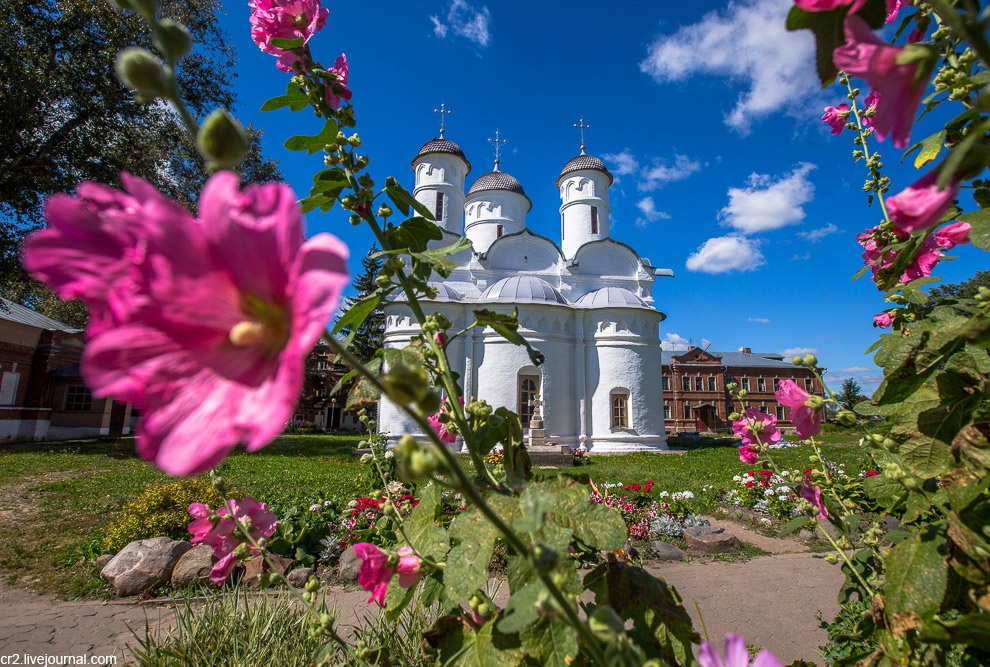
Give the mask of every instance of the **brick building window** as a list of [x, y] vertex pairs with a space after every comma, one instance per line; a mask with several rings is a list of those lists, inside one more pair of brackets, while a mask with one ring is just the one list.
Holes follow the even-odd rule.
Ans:
[[317, 370], [327, 370], [329, 366], [329, 361], [325, 358], [319, 358], [316, 365]]
[[785, 410], [784, 406], [778, 405], [776, 408], [776, 416], [779, 421], [785, 421]]
[[591, 234], [599, 234], [599, 229], [598, 210], [596, 206], [591, 206]]
[[807, 392], [812, 393], [814, 390], [813, 380], [810, 378], [806, 378], [805, 381], [805, 387]]
[[758, 391], [763, 392], [767, 391], [766, 390], [766, 379], [764, 378], [759, 378], [757, 383], [758, 385]]
[[84, 386], [71, 386], [66, 389], [65, 411], [87, 411], [91, 410], [92, 404], [92, 396], [88, 388]]
[[664, 419], [668, 420], [672, 418], [672, 412], [670, 404], [665, 403], [663, 406]]
[[741, 383], [741, 388], [744, 390], [749, 391], [750, 389], [750, 379], [748, 378], [742, 378]]
[[691, 419], [692, 417], [692, 410], [690, 406], [688, 405], [684, 405], [683, 408], [684, 419]]
[[523, 426], [528, 428], [532, 416], [534, 411], [534, 406], [530, 405], [530, 401], [539, 395], [539, 376], [531, 375], [521, 375], [519, 378], [518, 395], [519, 399], [519, 408], [518, 413]]
[[436, 199], [435, 216], [435, 220], [440, 223], [443, 219], [444, 205], [444, 193], [438, 193]]
[[665, 391], [669, 391], [670, 389], [670, 380], [669, 376], [663, 376], [662, 379], [662, 390]]
[[690, 391], [690, 377], [686, 376], [682, 376], [682, 389], [685, 391]]
[[773, 385], [774, 391], [778, 391], [780, 388], [780, 379], [778, 378], [774, 378], [773, 381]]
[[717, 391], [717, 386], [716, 379], [713, 375], [708, 378], [708, 391]]
[[623, 393], [613, 393], [611, 397], [611, 420], [612, 428], [628, 428], [627, 405], [627, 394]]
[[504, 229], [503, 225], [497, 225], [497, 238], [501, 238], [502, 237], [504, 233]]
[[704, 391], [704, 379], [699, 376], [695, 378], [694, 386], [696, 391]]

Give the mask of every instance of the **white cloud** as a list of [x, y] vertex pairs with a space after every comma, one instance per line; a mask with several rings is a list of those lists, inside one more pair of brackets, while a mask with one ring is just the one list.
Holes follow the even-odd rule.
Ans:
[[864, 374], [860, 376], [860, 381], [866, 386], [878, 384], [883, 380], [883, 376], [880, 374]]
[[626, 148], [622, 152], [615, 154], [604, 154], [600, 157], [608, 164], [610, 171], [613, 175], [615, 182], [619, 182], [619, 177], [633, 174], [638, 172], [639, 168], [639, 163], [630, 149]]
[[660, 219], [669, 219], [672, 217], [667, 213], [656, 209], [655, 203], [652, 197], [646, 197], [636, 203], [637, 208], [641, 211], [644, 217], [637, 218], [636, 223], [637, 227], [644, 228], [650, 224]]
[[478, 9], [471, 5], [465, 0], [452, 0], [446, 14], [446, 22], [442, 21], [438, 15], [431, 15], [430, 19], [433, 24], [434, 35], [442, 39], [447, 37], [450, 30], [455, 35], [463, 37], [473, 42], [480, 48], [487, 47], [491, 40], [491, 34], [489, 30], [490, 12], [486, 5]]
[[845, 374], [868, 373], [874, 372], [874, 369], [863, 367], [850, 367], [841, 370], [840, 373]]
[[686, 263], [687, 268], [692, 271], [716, 274], [729, 272], [734, 270], [743, 271], [750, 271], [766, 263], [764, 258], [758, 247], [758, 241], [740, 236], [722, 236], [708, 239], [697, 251], [689, 256]]
[[701, 163], [684, 155], [675, 154], [672, 164], [660, 158], [654, 158], [650, 167], [644, 168], [640, 174], [639, 189], [646, 191], [654, 190], [668, 182], [682, 180], [701, 169]]
[[796, 254], [792, 256], [791, 261], [800, 261], [809, 260], [811, 257], [810, 253], [806, 253], [802, 255]]
[[749, 322], [768, 324], [771, 322], [768, 318], [755, 318], [751, 317], [746, 319]]
[[794, 347], [780, 351], [781, 354], [786, 357], [799, 356], [803, 356], [807, 354], [818, 354], [818, 348], [808, 347]]
[[812, 243], [816, 243], [831, 234], [838, 232], [840, 230], [837, 226], [830, 222], [824, 227], [822, 227], [803, 232], [799, 232], [798, 235]]
[[818, 101], [819, 94], [814, 66], [814, 41], [809, 31], [788, 32], [785, 26], [786, 16], [793, 3], [789, 0], [744, 0], [730, 3], [725, 10], [707, 13], [699, 22], [681, 27], [673, 34], [657, 36], [648, 49], [648, 55], [640, 64], [640, 69], [660, 83], [685, 81], [701, 75], [728, 77], [741, 83], [745, 89], [737, 96], [735, 107], [726, 115], [725, 123], [742, 133], [747, 133], [753, 120], [786, 111], [795, 115]]
[[812, 163], [800, 163], [789, 175], [775, 179], [765, 174], [750, 174], [747, 187], [728, 189], [729, 204], [718, 213], [724, 226], [730, 226], [746, 234], [777, 229], [803, 220], [805, 216], [802, 206], [813, 198], [814, 186], [807, 178], [808, 173], [816, 167]]
[[683, 337], [673, 332], [665, 335], [662, 344], [663, 349], [670, 351], [686, 351], [690, 342], [689, 339]]

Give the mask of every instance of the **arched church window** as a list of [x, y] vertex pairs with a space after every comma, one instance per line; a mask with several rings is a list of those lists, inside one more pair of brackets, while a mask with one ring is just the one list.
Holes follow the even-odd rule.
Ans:
[[443, 218], [444, 206], [444, 193], [437, 193], [435, 211], [435, 219], [437, 222], [441, 222]]
[[591, 206], [591, 234], [599, 234], [599, 229], [598, 210], [596, 206]]
[[611, 395], [611, 428], [628, 428], [629, 423], [628, 414], [628, 394], [624, 392], [613, 392]]
[[534, 409], [530, 402], [539, 395], [539, 387], [540, 379], [538, 375], [521, 375], [519, 378], [519, 407], [518, 412], [523, 427], [528, 429]]
[[502, 237], [504, 233], [504, 229], [503, 225], [499, 224], [496, 230], [497, 234], [497, 238], [501, 238]]

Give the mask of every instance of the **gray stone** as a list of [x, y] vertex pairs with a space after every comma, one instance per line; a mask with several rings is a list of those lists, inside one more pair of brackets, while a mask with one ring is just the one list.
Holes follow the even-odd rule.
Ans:
[[887, 531], [900, 531], [904, 530], [902, 523], [895, 517], [891, 516], [885, 516], [882, 520], [883, 525]]
[[296, 568], [288, 573], [287, 580], [290, 585], [296, 588], [303, 588], [307, 583], [315, 571], [311, 568]]
[[244, 581], [250, 587], [261, 587], [261, 582], [260, 575], [265, 574], [278, 574], [284, 577], [288, 574], [294, 563], [293, 559], [276, 556], [272, 555], [268, 555], [267, 559], [260, 556], [255, 557], [245, 564]]
[[101, 571], [101, 576], [111, 584], [120, 598], [141, 594], [169, 581], [174, 567], [182, 555], [194, 547], [189, 543], [165, 537], [158, 537], [151, 539], [134, 541], [125, 546]]
[[653, 541], [653, 550], [657, 558], [663, 561], [683, 560], [685, 553], [676, 546], [667, 542], [661, 540]]
[[97, 565], [102, 569], [113, 559], [113, 554], [104, 554], [99, 556], [96, 560]]
[[731, 533], [720, 527], [708, 526], [685, 528], [683, 536], [689, 547], [709, 554], [731, 552], [741, 548], [741, 542]]
[[194, 584], [207, 586], [212, 583], [209, 576], [214, 562], [212, 548], [205, 545], [199, 545], [182, 555], [172, 571], [171, 584], [174, 588], [181, 589], [187, 588]]
[[807, 529], [801, 529], [797, 534], [798, 539], [805, 542], [810, 541], [815, 538], [815, 533]]
[[339, 564], [338, 575], [340, 579], [348, 581], [356, 581], [359, 573], [362, 561], [357, 555], [352, 547], [348, 547], [341, 555], [339, 559]]
[[633, 560], [639, 559], [640, 555], [639, 551], [633, 545], [631, 541], [627, 539], [627, 541], [623, 549], [623, 553], [629, 558]]
[[562, 465], [567, 466], [573, 465], [573, 455], [569, 446], [565, 445], [542, 445], [536, 446], [529, 444], [526, 449], [533, 465], [554, 465], [558, 466]]

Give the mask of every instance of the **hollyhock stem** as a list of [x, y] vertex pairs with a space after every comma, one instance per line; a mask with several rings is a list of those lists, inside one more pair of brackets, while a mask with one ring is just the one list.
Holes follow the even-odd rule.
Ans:
[[[868, 138], [864, 130], [864, 125], [856, 101], [856, 97], [852, 95], [853, 87], [847, 74], [844, 80], [849, 94], [850, 104], [850, 115], [854, 118], [858, 133], [862, 143], [864, 158], [868, 164], [873, 157], [868, 148]], [[876, 195], [882, 211], [885, 222], [889, 224], [890, 220], [886, 206], [883, 192], [878, 189]], [[880, 103], [884, 103], [881, 99]]]
[[[443, 457], [448, 468], [458, 480], [462, 492], [502, 535], [508, 545], [519, 554], [526, 557], [529, 565], [547, 588], [569, 622], [583, 639], [586, 649], [598, 664], [604, 665], [608, 663], [594, 635], [586, 624], [582, 622], [570, 603], [548, 573], [538, 569], [532, 559], [531, 552], [517, 535], [487, 503], [482, 495], [467, 476], [452, 452], [441, 442], [438, 435], [429, 425], [425, 417], [407, 406], [400, 406], [414, 420], [437, 447], [439, 454]], [[384, 393], [385, 388], [374, 374], [368, 373], [357, 359], [333, 337], [325, 336], [328, 345], [378, 389]], [[404, 285], [410, 298], [410, 305], [418, 306], [411, 289]], [[452, 401], [457, 406], [460, 401]]]

